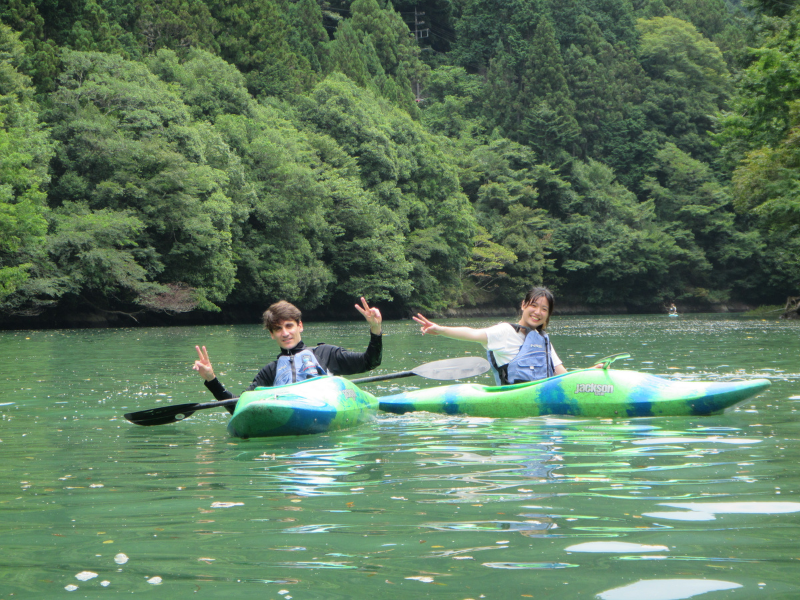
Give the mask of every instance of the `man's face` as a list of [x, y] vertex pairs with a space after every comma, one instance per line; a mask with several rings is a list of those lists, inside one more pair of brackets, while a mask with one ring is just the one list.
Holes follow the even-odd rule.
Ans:
[[303, 330], [303, 325], [301, 321], [289, 320], [284, 320], [279, 323], [276, 328], [270, 331], [271, 338], [276, 341], [282, 349], [290, 350], [296, 346], [301, 340], [301, 334]]

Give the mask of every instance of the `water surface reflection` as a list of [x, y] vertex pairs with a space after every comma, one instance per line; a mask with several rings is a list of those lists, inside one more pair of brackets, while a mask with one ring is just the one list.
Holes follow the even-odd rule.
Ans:
[[[769, 391], [726, 414], [709, 417], [608, 420], [537, 418], [513, 420], [457, 418], [430, 414], [386, 415], [360, 428], [323, 436], [242, 440], [227, 437], [225, 411], [206, 411], [175, 425], [139, 429], [120, 418], [127, 410], [207, 399], [190, 368], [194, 343], [210, 339], [231, 388], [247, 385], [269, 349], [258, 326], [76, 332], [9, 332], [1, 335], [7, 389], [0, 405], [1, 524], [0, 593], [1, 597], [53, 597], [67, 592], [91, 598], [112, 593], [165, 593], [172, 597], [247, 598], [475, 598], [692, 598], [798, 598], [796, 537], [800, 522], [798, 418], [800, 330], [793, 324], [712, 316], [689, 317], [676, 323], [654, 317], [557, 318], [552, 332], [560, 353], [570, 367], [590, 365], [592, 358], [629, 350], [633, 355], [627, 367], [688, 380], [767, 376], [774, 382]], [[403, 370], [429, 360], [464, 355], [464, 345], [440, 340], [428, 347], [411, 323], [388, 323], [384, 372]], [[346, 324], [308, 324], [309, 340], [362, 345], [364, 329]], [[374, 385], [373, 392], [427, 384], [412, 380]]]

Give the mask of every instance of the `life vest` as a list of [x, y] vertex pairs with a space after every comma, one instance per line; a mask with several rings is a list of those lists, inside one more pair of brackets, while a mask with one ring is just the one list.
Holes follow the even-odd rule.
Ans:
[[327, 375], [326, 370], [322, 368], [312, 350], [308, 348], [304, 349], [294, 354], [283, 354], [277, 359], [276, 373], [273, 385], [280, 386], [289, 384], [324, 375]]
[[[550, 350], [550, 344], [548, 335], [535, 330], [529, 330], [516, 357], [505, 365], [498, 367], [492, 351], [487, 351], [487, 357], [491, 364], [497, 385], [505, 385], [539, 380], [553, 376], [554, 372]], [[517, 324], [511, 324], [517, 332], [527, 330]]]

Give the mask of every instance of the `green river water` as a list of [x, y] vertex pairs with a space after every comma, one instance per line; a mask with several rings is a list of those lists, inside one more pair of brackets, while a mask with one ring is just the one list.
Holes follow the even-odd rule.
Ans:
[[[237, 394], [278, 349], [259, 326], [233, 326], [0, 332], [0, 371], [4, 385], [0, 404], [0, 600], [39, 598], [103, 598], [131, 593], [154, 598], [286, 599], [572, 599], [631, 600], [800, 598], [800, 423], [800, 323], [729, 315], [556, 317], [549, 332], [566, 368], [581, 368], [610, 353], [631, 352], [632, 359], [613, 365], [689, 381], [765, 377], [773, 381], [768, 391], [721, 415], [707, 417], [600, 420], [567, 418], [475, 419], [426, 414], [379, 415], [374, 423], [327, 435], [240, 440], [227, 436], [224, 410], [205, 410], [178, 424], [142, 428], [125, 421], [123, 413], [165, 404], [212, 400], [192, 368], [195, 344], [207, 344], [217, 374]], [[430, 360], [482, 354], [480, 346], [421, 335], [412, 321], [384, 323], [384, 361], [375, 374], [406, 370]], [[306, 343], [328, 342], [363, 351], [369, 339], [365, 322], [305, 324]], [[377, 395], [439, 383], [414, 377], [363, 386]], [[452, 320], [448, 324], [490, 325], [496, 320]]]

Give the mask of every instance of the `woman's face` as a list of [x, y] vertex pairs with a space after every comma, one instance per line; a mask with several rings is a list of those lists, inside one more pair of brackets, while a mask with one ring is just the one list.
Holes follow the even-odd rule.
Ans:
[[522, 304], [522, 315], [520, 319], [519, 324], [529, 329], [535, 329], [547, 323], [550, 313], [550, 308], [549, 303], [546, 297], [540, 296], [532, 301], [531, 304]]

